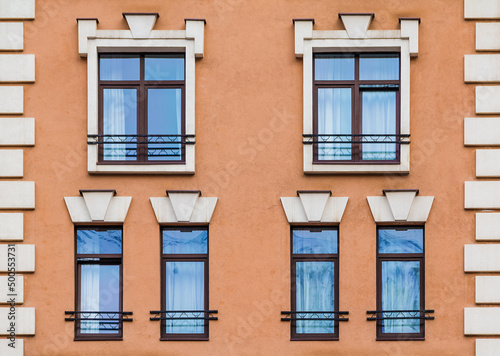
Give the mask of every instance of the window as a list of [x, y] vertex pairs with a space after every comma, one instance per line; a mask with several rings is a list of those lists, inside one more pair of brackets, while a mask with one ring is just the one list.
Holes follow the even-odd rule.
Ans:
[[379, 227], [377, 243], [378, 247], [377, 254], [377, 309], [381, 318], [377, 322], [377, 340], [385, 340], [424, 339], [424, 319], [425, 315], [424, 290], [424, 227]]
[[185, 148], [186, 144], [184, 110], [185, 82], [185, 54], [107, 54], [99, 54], [99, 135], [99, 163], [126, 163], [185, 163]]
[[291, 271], [292, 279], [291, 284], [292, 288], [291, 299], [291, 313], [283, 312], [291, 315], [291, 340], [338, 340], [338, 308], [339, 304], [338, 297], [338, 228], [301, 228], [293, 227], [291, 231]]
[[210, 313], [208, 299], [208, 227], [192, 227], [174, 228], [166, 227], [161, 230], [162, 250], [162, 313], [166, 316], [161, 323], [161, 340], [207, 340], [209, 335], [208, 330], [208, 322]]
[[113, 227], [111, 228], [76, 228], [76, 299], [75, 328], [75, 339], [88, 340], [99, 340], [122, 339], [122, 232], [121, 228]]
[[314, 133], [316, 138], [314, 146], [314, 163], [374, 163], [378, 162], [391, 163], [399, 163], [400, 155], [399, 145], [400, 119], [399, 109], [400, 85], [400, 53], [326, 53], [314, 55]]

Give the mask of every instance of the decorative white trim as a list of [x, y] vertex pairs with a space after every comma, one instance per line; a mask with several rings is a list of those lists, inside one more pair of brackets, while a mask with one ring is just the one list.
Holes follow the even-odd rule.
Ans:
[[[9, 244], [0, 244], [0, 272], [9, 272], [8, 258], [9, 256], [8, 252], [14, 253], [15, 257], [15, 272], [35, 272], [35, 245], [21, 244], [7, 245]], [[9, 251], [9, 247], [12, 247], [13, 245], [14, 251]]]
[[500, 24], [496, 23], [486, 23], [480, 22], [476, 24], [476, 51], [496, 51], [500, 50]]
[[500, 146], [500, 118], [496, 117], [495, 118], [489, 117], [487, 118], [465, 118], [464, 123], [464, 146]]
[[[16, 304], [22, 304], [24, 301], [24, 277], [21, 275], [16, 275], [14, 276], [10, 276], [11, 281], [9, 281], [9, 276], [0, 276], [0, 303], [5, 304], [10, 304], [13, 298]], [[12, 291], [12, 281], [15, 284]], [[14, 278], [14, 280], [11, 279]]]
[[167, 197], [151, 197], [150, 199], [157, 221], [161, 224], [184, 223], [190, 223], [209, 224], [211, 220], [218, 198], [214, 197], [201, 197], [201, 191], [167, 191]]
[[500, 5], [497, 0], [464, 0], [464, 13], [465, 19], [500, 19]]
[[151, 32], [155, 25], [156, 21], [159, 15], [157, 14], [124, 13], [123, 15], [126, 20], [130, 30], [133, 38], [140, 39], [144, 39], [149, 37]]
[[500, 272], [500, 244], [466, 244], [464, 248], [464, 272]]
[[464, 75], [466, 83], [489, 82], [494, 82], [492, 83], [500, 82], [500, 55], [494, 54], [480, 54], [476, 55], [464, 55]]
[[475, 356], [498, 356], [498, 350], [500, 350], [500, 339], [476, 339], [475, 350]]
[[464, 331], [465, 335], [500, 335], [500, 308], [496, 307], [480, 308], [464, 308]]
[[0, 54], [0, 82], [25, 82], [29, 83], [35, 81], [35, 55], [31, 54]]
[[23, 114], [24, 108], [24, 92], [22, 86], [2, 86], [0, 89], [0, 114]]
[[[35, 335], [35, 308], [29, 307], [15, 307], [15, 316], [16, 318], [14, 326], [16, 336], [17, 335]], [[9, 319], [9, 313], [12, 309], [9, 307], [0, 307], [0, 335], [9, 335], [10, 333], [11, 319]]]
[[[304, 19], [294, 20], [295, 32], [295, 51], [296, 57], [303, 58], [303, 134], [313, 134], [313, 53], [318, 51], [327, 52], [372, 51], [370, 52], [387, 51], [401, 52], [401, 77], [400, 116], [401, 120], [400, 129], [400, 134], [410, 134], [410, 56], [418, 56], [418, 19], [401, 20], [401, 31], [381, 31], [363, 30], [367, 24], [367, 15], [361, 15], [360, 17], [344, 15], [342, 18], [349, 31], [317, 31], [313, 30], [314, 19]], [[303, 148], [304, 172], [308, 173], [401, 173], [408, 173], [410, 168], [410, 152], [409, 145], [405, 144], [401, 145], [400, 154], [400, 164], [393, 165], [345, 164], [313, 164], [313, 145], [304, 143]]]
[[16, 241], [23, 240], [24, 236], [24, 224], [23, 213], [0, 213], [0, 241]]
[[500, 114], [500, 86], [477, 86], [475, 91], [476, 95], [476, 114]]
[[14, 22], [12, 23], [0, 23], [0, 51], [23, 51], [23, 22]]
[[117, 193], [113, 190], [105, 190], [101, 191], [93, 190], [81, 190], [81, 197], [65, 197], [64, 199], [69, 213], [73, 223], [101, 222], [118, 223], [124, 223], [126, 217], [131, 203], [132, 197], [119, 197], [113, 196]]
[[491, 241], [500, 240], [500, 213], [476, 213], [476, 240], [481, 241]]
[[[98, 135], [98, 54], [102, 52], [111, 52], [115, 51], [128, 52], [185, 52], [185, 134], [190, 135], [195, 135], [195, 57], [203, 57], [204, 25], [204, 20], [186, 20], [186, 31], [164, 31], [150, 30], [148, 38], [136, 38], [131, 30], [97, 30], [97, 19], [79, 19], [78, 23], [79, 35], [79, 52], [82, 57], [87, 56], [88, 84], [88, 135]], [[185, 163], [173, 164], [130, 165], [122, 164], [98, 164], [98, 152], [97, 145], [89, 144], [88, 149], [88, 173], [170, 173], [195, 174], [195, 149], [193, 144], [186, 145], [185, 152]], [[145, 20], [136, 18], [133, 25], [136, 36], [145, 36]]]
[[[20, 117], [18, 118], [0, 118], [0, 146], [33, 146], [35, 143], [35, 118], [28, 118]], [[0, 93], [1, 96], [1, 90]]]
[[466, 181], [465, 184], [464, 195], [465, 193], [465, 209], [500, 209], [500, 181]]
[[0, 19], [35, 19], [35, 0], [0, 0]]
[[24, 340], [22, 339], [16, 338], [15, 343], [15, 348], [10, 347], [9, 344], [12, 342], [8, 339], [0, 339], [0, 355], [13, 356], [23, 356], [24, 354]]
[[27, 181], [0, 181], [0, 209], [35, 209], [35, 182]]
[[23, 150], [5, 150], [1, 149], [0, 152], [0, 177], [19, 178], [23, 178]]
[[477, 149], [476, 152], [476, 177], [481, 177], [485, 178], [490, 177], [500, 177], [500, 149]]
[[373, 18], [373, 14], [339, 14], [339, 18], [340, 17], [350, 39], [359, 39], [366, 38], [367, 31], [370, 25]]
[[379, 223], [396, 222], [418, 222], [425, 223], [427, 220], [434, 200], [434, 196], [415, 196], [418, 194], [418, 190], [405, 190], [397, 191], [384, 191], [384, 196], [369, 196], [367, 199], [369, 205], [375, 222]]
[[298, 197], [281, 197], [281, 202], [289, 223], [340, 223], [342, 218], [348, 201], [348, 197], [331, 197], [331, 191], [297, 191]]
[[500, 303], [500, 276], [475, 276], [475, 300], [476, 304], [496, 304]]

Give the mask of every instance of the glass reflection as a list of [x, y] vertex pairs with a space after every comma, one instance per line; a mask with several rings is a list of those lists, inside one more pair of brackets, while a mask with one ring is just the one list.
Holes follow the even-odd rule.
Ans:
[[125, 81], [140, 80], [140, 55], [108, 55], [102, 54], [100, 57], [100, 80], [108, 81]]
[[207, 240], [208, 234], [207, 230], [194, 230], [190, 232], [186, 232], [177, 230], [163, 230], [163, 254], [203, 254], [207, 253]]

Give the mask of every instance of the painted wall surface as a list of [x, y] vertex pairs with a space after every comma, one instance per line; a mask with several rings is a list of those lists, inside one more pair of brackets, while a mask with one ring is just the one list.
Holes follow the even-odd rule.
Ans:
[[[25, 116], [36, 116], [37, 145], [24, 151], [24, 180], [36, 182], [36, 210], [25, 212], [25, 244], [37, 244], [36, 274], [26, 275], [24, 305], [36, 307], [36, 336], [25, 338], [25, 355], [327, 355], [473, 355], [475, 339], [464, 336], [463, 309], [474, 305], [474, 276], [463, 274], [463, 245], [474, 241], [474, 212], [463, 210], [464, 181], [474, 179], [474, 152], [463, 146], [463, 119], [474, 115], [474, 88], [463, 83], [463, 55], [474, 52], [475, 23], [464, 21], [463, 1], [427, 0], [416, 1], [385, 0], [363, 1], [233, 0], [135, 1], [131, 0], [85, 1], [53, 0], [36, 2], [36, 20], [25, 23], [25, 53], [36, 53], [36, 83], [25, 87]], [[184, 30], [184, 18], [205, 18], [205, 58], [196, 60], [196, 174], [192, 176], [117, 175], [101, 176], [87, 174], [87, 97], [86, 84], [87, 60], [79, 57], [76, 18], [99, 18], [99, 29], [128, 29], [121, 12], [159, 12], [155, 30]], [[375, 12], [371, 29], [399, 29], [398, 17], [421, 17], [419, 57], [411, 60], [411, 167], [409, 175], [304, 175], [302, 166], [302, 60], [295, 58], [293, 18], [315, 18], [317, 30], [343, 29], [338, 12]], [[203, 196], [220, 198], [210, 225], [210, 308], [219, 310], [219, 320], [211, 322], [209, 342], [160, 342], [159, 322], [149, 321], [149, 311], [160, 308], [160, 230], [148, 198], [165, 196], [165, 189], [201, 189]], [[350, 321], [341, 324], [339, 342], [290, 342], [290, 324], [280, 321], [280, 311], [290, 309], [290, 229], [279, 198], [295, 196], [297, 190], [332, 190], [335, 196], [350, 197], [340, 228], [340, 310], [348, 310]], [[64, 321], [64, 311], [74, 309], [74, 227], [62, 198], [78, 195], [78, 189], [117, 189], [118, 195], [134, 197], [123, 229], [124, 311], [133, 311], [134, 322], [124, 324], [124, 341], [74, 342], [74, 323]], [[435, 310], [435, 320], [426, 322], [426, 341], [388, 342], [375, 341], [376, 323], [366, 321], [366, 311], [376, 308], [376, 226], [365, 197], [382, 195], [382, 189], [403, 189], [417, 188], [423, 196], [436, 196], [425, 230], [426, 308]]]

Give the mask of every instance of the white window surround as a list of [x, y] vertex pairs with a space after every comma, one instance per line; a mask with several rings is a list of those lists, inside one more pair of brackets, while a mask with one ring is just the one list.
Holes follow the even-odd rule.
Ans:
[[[97, 30], [98, 19], [78, 19], [79, 45], [79, 52], [81, 57], [87, 57], [88, 93], [88, 135], [98, 135], [98, 53], [115, 52], [135, 52], [144, 53], [167, 52], [185, 52], [185, 135], [195, 135], [195, 58], [202, 58], [204, 53], [204, 31], [205, 19], [185, 19], [186, 30], [152, 30], [159, 14], [142, 14], [138, 13], [128, 14], [123, 13], [131, 30]], [[88, 144], [88, 173], [154, 173], [167, 174], [171, 173], [190, 174], [195, 174], [195, 153], [194, 144], [187, 144], [185, 150], [185, 163], [155, 164], [98, 164], [98, 150], [96, 144]]]
[[[367, 30], [374, 15], [370, 14], [338, 14], [347, 30], [323, 31], [313, 30], [314, 19], [294, 19], [295, 35], [295, 53], [297, 58], [303, 58], [303, 134], [313, 134], [313, 53], [321, 52], [399, 52], [401, 57], [400, 63], [401, 69], [400, 84], [401, 88], [400, 105], [400, 134], [410, 134], [410, 57], [418, 57], [418, 30], [420, 19], [416, 18], [400, 18], [401, 30], [382, 31], [378, 30]], [[303, 144], [304, 172], [313, 174], [336, 173], [409, 173], [410, 165], [410, 148], [408, 144], [402, 144], [400, 150], [400, 164], [333, 164], [313, 163], [313, 144]]]

